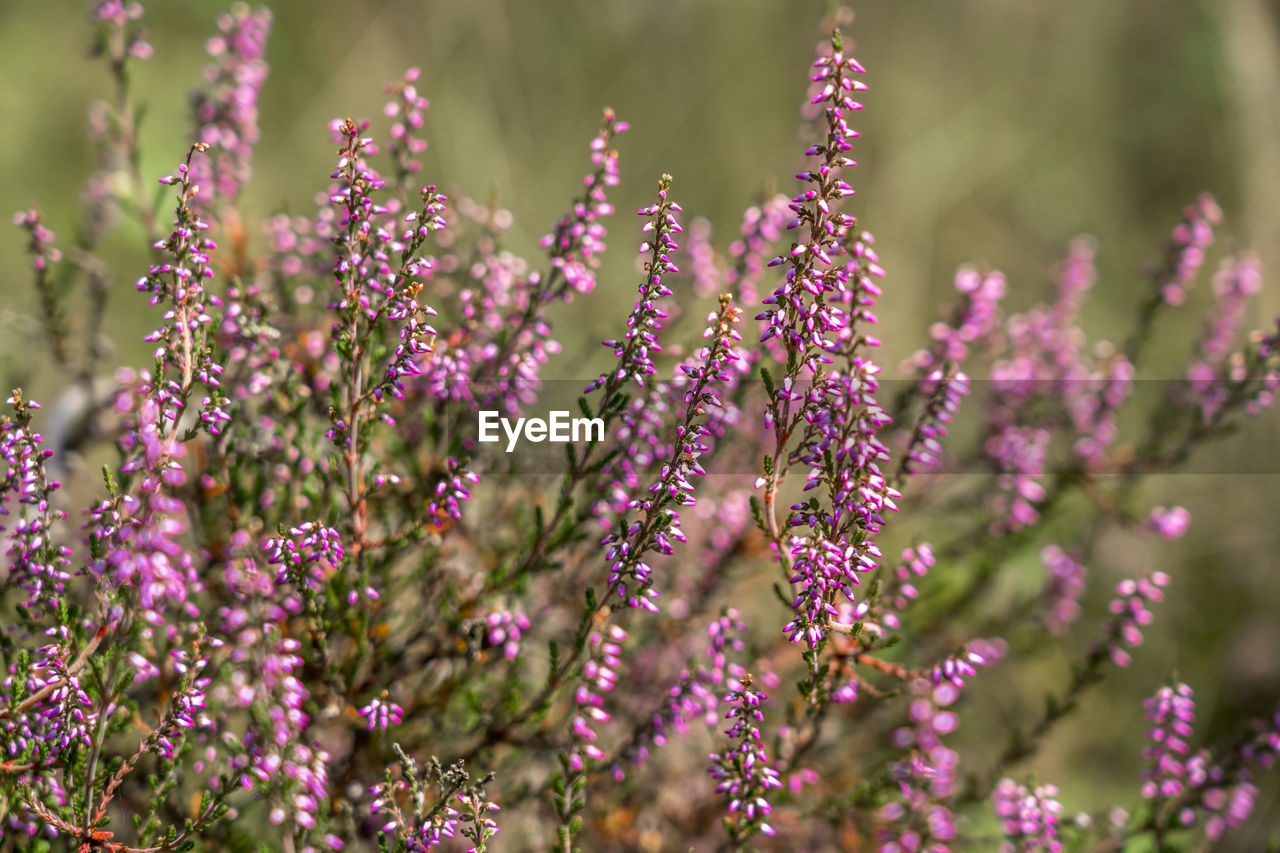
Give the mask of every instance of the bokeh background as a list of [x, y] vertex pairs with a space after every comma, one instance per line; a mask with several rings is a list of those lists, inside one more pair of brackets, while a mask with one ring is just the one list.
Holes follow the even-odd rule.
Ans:
[[[1280, 270], [1280, 2], [1269, 0], [1077, 0], [1068, 4], [1002, 0], [863, 0], [849, 29], [871, 85], [858, 126], [855, 212], [877, 235], [888, 280], [880, 311], [885, 364], [893, 366], [918, 346], [960, 263], [996, 266], [1009, 274], [1011, 308], [1027, 307], [1045, 294], [1052, 265], [1074, 234], [1093, 233], [1100, 241], [1100, 279], [1084, 317], [1094, 337], [1121, 337], [1130, 311], [1147, 293], [1139, 265], [1156, 257], [1183, 204], [1212, 190], [1226, 213], [1226, 245], [1251, 244], [1269, 271]], [[721, 247], [735, 235], [742, 210], [767, 189], [790, 190], [799, 152], [799, 104], [826, 3], [791, 0], [389, 0], [385, 3], [277, 0], [268, 57], [273, 71], [261, 98], [262, 138], [244, 207], [247, 222], [281, 209], [307, 212], [333, 165], [325, 124], [335, 116], [380, 117], [383, 85], [412, 65], [422, 69], [419, 87], [431, 101], [423, 178], [513, 211], [512, 248], [536, 258], [536, 244], [578, 189], [602, 106], [611, 105], [633, 128], [619, 140], [623, 175], [599, 292], [560, 311], [567, 354], [611, 333], [629, 305], [637, 227], [628, 213], [649, 199], [658, 175], [670, 171], [687, 216], [711, 219]], [[1195, 460], [1192, 474], [1161, 475], [1147, 489], [1152, 501], [1186, 505], [1195, 517], [1191, 535], [1177, 546], [1106, 544], [1094, 576], [1107, 582], [1138, 568], [1164, 567], [1175, 574], [1175, 589], [1130, 674], [1110, 679], [1032, 766], [1039, 778], [1058, 781], [1069, 809], [1089, 809], [1135, 790], [1141, 700], [1173, 671], [1196, 687], [1205, 733], [1219, 737], [1269, 706], [1280, 692], [1280, 531], [1275, 523], [1280, 487], [1276, 416]], [[110, 96], [109, 80], [86, 55], [91, 32], [81, 3], [0, 1], [1, 212], [40, 204], [53, 231], [69, 235], [81, 183], [90, 170], [84, 118], [92, 101]], [[150, 177], [169, 173], [191, 143], [187, 93], [197, 84], [219, 2], [152, 2], [147, 17], [156, 56], [135, 68], [134, 95], [149, 105], [142, 133], [142, 172]], [[41, 359], [21, 234], [0, 230], [0, 381], [48, 397], [59, 382]], [[118, 362], [146, 363], [140, 335], [155, 322], [131, 287], [147, 262], [140, 230], [125, 227], [103, 246], [115, 284], [109, 317]], [[1189, 306], [1161, 325], [1163, 340], [1141, 367], [1148, 379], [1178, 376], [1209, 291], [1201, 286]], [[1007, 698], [1011, 682], [1057, 685], [1070, 658], [1065, 654], [1032, 670], [1007, 668], [981, 694], [993, 729], [1038, 710]], [[1264, 790], [1253, 826], [1232, 849], [1257, 850], [1280, 819], [1274, 784]], [[1280, 289], [1271, 284], [1251, 312], [1251, 328], [1280, 313]], [[562, 359], [546, 375], [573, 379], [591, 372]], [[1094, 584], [1099, 605], [1107, 584]]]

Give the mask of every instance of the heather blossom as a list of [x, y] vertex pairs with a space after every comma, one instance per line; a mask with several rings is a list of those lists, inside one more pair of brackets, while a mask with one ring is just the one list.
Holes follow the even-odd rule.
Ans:
[[990, 437], [983, 447], [998, 471], [997, 484], [1000, 490], [990, 497], [990, 507], [996, 520], [992, 522], [991, 531], [995, 536], [1007, 531], [1015, 531], [1034, 523], [1040, 517], [1036, 505], [1044, 499], [1046, 491], [1039, 478], [1043, 476], [1050, 435], [1048, 429], [1010, 426]]
[[[766, 487], [766, 530], [783, 559], [792, 590], [795, 615], [784, 629], [791, 640], [816, 648], [825, 637], [825, 622], [839, 613], [834, 604], [837, 592], [852, 600], [859, 573], [875, 568], [880, 551], [869, 537], [882, 529], [884, 509], [894, 510], [897, 495], [880, 466], [891, 457], [877, 433], [891, 421], [875, 400], [880, 368], [858, 350], [880, 343], [856, 325], [876, 322], [870, 308], [881, 291], [873, 279], [884, 276], [869, 233], [856, 231], [854, 217], [834, 210], [835, 204], [855, 191], [836, 175], [854, 162], [846, 154], [858, 134], [847, 126], [846, 113], [863, 108], [849, 93], [868, 88], [852, 75], [866, 73], [860, 63], [844, 53], [838, 32], [831, 45], [814, 63], [813, 81], [822, 86], [811, 102], [824, 105], [828, 141], [805, 150], [819, 165], [796, 176], [813, 187], [794, 197], [790, 206], [796, 217], [787, 225], [808, 239], [793, 244], [790, 254], [773, 259], [771, 266], [789, 262], [785, 282], [764, 300], [762, 343], [780, 337], [785, 346], [787, 375], [780, 388], [770, 384], [769, 419], [777, 445], [760, 482]], [[799, 430], [802, 437], [793, 457], [806, 466], [806, 490], [825, 487], [826, 507], [815, 499], [792, 505], [788, 528], [810, 527], [810, 533], [784, 536], [776, 520], [773, 501], [784, 466], [779, 463], [792, 432]], [[807, 391], [796, 385], [802, 366], [813, 379]]]
[[910, 686], [912, 696], [907, 723], [893, 732], [892, 741], [896, 747], [910, 753], [894, 765], [892, 772], [900, 795], [882, 808], [880, 815], [884, 821], [878, 833], [879, 853], [908, 853], [913, 850], [928, 853], [949, 853], [949, 843], [956, 835], [955, 817], [946, 802], [955, 790], [958, 754], [944, 744], [943, 738], [959, 725], [956, 712], [947, 709], [959, 696], [959, 687], [949, 682], [933, 685], [923, 680], [914, 680]]
[[395, 120], [390, 130], [391, 142], [389, 147], [394, 163], [398, 185], [405, 186], [413, 175], [421, 170], [422, 164], [417, 158], [427, 147], [427, 141], [416, 135], [423, 125], [425, 111], [429, 106], [429, 101], [419, 93], [416, 84], [421, 71], [414, 67], [407, 70], [402, 79], [387, 86], [386, 91], [395, 95], [395, 99], [388, 102], [384, 108], [384, 115]]
[[621, 644], [626, 638], [626, 631], [616, 625], [609, 625], [606, 630], [593, 632], [588, 639], [589, 657], [582, 669], [583, 680], [573, 696], [578, 710], [572, 722], [572, 729], [578, 744], [576, 751], [568, 755], [568, 768], [576, 773], [582, 770], [586, 758], [601, 760], [606, 756], [593, 742], [597, 737], [592, 724], [608, 722], [610, 715], [603, 707], [604, 695], [615, 688], [620, 664]]
[[41, 447], [43, 437], [31, 429], [32, 416], [40, 407], [38, 403], [24, 400], [19, 391], [15, 391], [6, 402], [14, 409], [15, 419], [0, 418], [0, 458], [3, 462], [3, 476], [0, 480], [0, 516], [12, 515], [7, 505], [15, 496], [18, 513], [8, 537], [10, 544], [4, 555], [8, 570], [8, 581], [24, 591], [25, 597], [22, 607], [29, 619], [38, 620], [46, 610], [56, 610], [70, 579], [71, 549], [54, 541], [54, 526], [65, 518], [65, 513], [52, 505], [53, 494], [62, 485], [48, 476], [45, 461], [53, 452]]
[[1166, 573], [1158, 571], [1135, 580], [1126, 578], [1116, 585], [1116, 597], [1107, 605], [1112, 617], [1104, 625], [1106, 649], [1114, 663], [1120, 667], [1128, 667], [1132, 659], [1123, 646], [1139, 646], [1143, 639], [1142, 628], [1152, 622], [1154, 617], [1149, 605], [1161, 602], [1170, 579]]
[[272, 18], [270, 11], [264, 8], [252, 10], [241, 3], [217, 19], [218, 33], [206, 43], [206, 51], [214, 62], [205, 69], [206, 90], [199, 90], [193, 95], [192, 106], [197, 125], [196, 139], [209, 147], [208, 156], [193, 163], [193, 181], [204, 188], [204, 194], [195, 201], [202, 210], [210, 210], [215, 199], [224, 204], [233, 204], [251, 176], [250, 164], [253, 151], [260, 135], [258, 124], [258, 98], [269, 71], [263, 57]]
[[723, 701], [731, 706], [724, 716], [734, 724], [724, 733], [734, 742], [727, 750], [709, 755], [711, 776], [717, 782], [716, 791], [729, 799], [725, 827], [734, 843], [740, 845], [756, 833], [772, 836], [776, 832], [768, 821], [772, 808], [768, 798], [769, 789], [783, 787], [778, 772], [770, 766], [769, 758], [762, 745], [759, 724], [765, 719], [760, 708], [768, 695], [754, 689], [750, 673], [740, 677], [740, 687], [726, 695]]
[[657, 336], [667, 315], [656, 305], [658, 299], [672, 295], [670, 288], [662, 282], [665, 275], [678, 271], [670, 256], [678, 247], [673, 235], [683, 232], [676, 215], [684, 209], [668, 198], [671, 181], [670, 175], [664, 175], [659, 184], [657, 202], [637, 211], [637, 215], [648, 217], [641, 231], [654, 235], [641, 245], [639, 253], [651, 255], [645, 264], [646, 277], [640, 288], [640, 296], [627, 322], [627, 330], [623, 339], [603, 341], [604, 346], [611, 348], [619, 363], [612, 375], [604, 374], [586, 388], [585, 394], [599, 388], [630, 381], [643, 385], [645, 377], [656, 372], [652, 358], [661, 348], [657, 343]]
[[689, 735], [689, 724], [699, 719], [709, 727], [714, 727], [719, 721], [719, 692], [730, 678], [739, 679], [747, 673], [743, 667], [730, 659], [730, 653], [741, 653], [745, 646], [742, 638], [748, 627], [737, 610], [729, 608], [708, 625], [705, 661], [681, 670], [678, 678], [668, 689], [661, 704], [623, 747], [613, 765], [614, 778], [620, 781], [627, 776], [621, 760], [644, 767], [654, 748], [665, 746], [671, 735]]
[[[438, 341], [435, 358], [423, 370], [432, 395], [438, 399], [455, 399], [473, 404], [475, 409], [501, 409], [514, 415], [537, 396], [541, 367], [560, 350], [546, 313], [551, 303], [571, 300], [575, 293], [586, 293], [594, 289], [594, 272], [606, 247], [603, 219], [614, 212], [607, 191], [618, 183], [618, 152], [611, 147], [615, 136], [629, 129], [610, 109], [605, 111], [600, 130], [590, 143], [592, 170], [584, 179], [583, 193], [540, 244], [548, 252], [548, 271], [531, 271], [530, 263], [508, 251], [498, 251], [494, 239], [511, 225], [509, 212], [490, 211], [463, 198], [460, 213], [482, 226], [483, 237], [475, 242], [478, 260], [446, 254], [441, 259], [440, 268], [468, 274], [459, 294], [462, 321], [458, 330]], [[452, 245], [452, 238], [446, 233], [441, 244]], [[425, 101], [414, 108], [425, 108]]]
[[899, 482], [906, 476], [939, 467], [942, 460], [942, 443], [963, 400], [970, 392], [970, 378], [952, 365], [945, 369], [936, 369], [925, 375], [919, 386], [920, 394], [926, 399], [909, 436], [895, 480]]
[[787, 196], [779, 194], [765, 199], [761, 204], [750, 207], [744, 213], [740, 231], [741, 237], [730, 244], [729, 253], [734, 260], [734, 264], [723, 272], [725, 283], [736, 288], [736, 297], [741, 304], [754, 306], [758, 301], [757, 289], [767, 270], [768, 261], [774, 256], [774, 247], [783, 237], [787, 223], [790, 219], [790, 200]]
[[376, 729], [384, 730], [394, 725], [399, 725], [403, 719], [403, 709], [397, 704], [387, 699], [386, 690], [382, 696], [376, 697], [360, 710], [360, 714], [366, 719], [368, 730], [372, 731]]
[[813, 80], [824, 85], [812, 103], [824, 105], [828, 130], [827, 143], [810, 146], [805, 155], [819, 159], [816, 169], [800, 172], [796, 178], [814, 186], [792, 199], [790, 209], [797, 215], [788, 225], [789, 230], [809, 225], [808, 239], [794, 243], [789, 254], [772, 259], [771, 267], [790, 261], [785, 282], [763, 301], [770, 308], [757, 318], [764, 322], [762, 341], [781, 336], [789, 353], [804, 353], [806, 366], [815, 374], [824, 357], [813, 351], [836, 346], [827, 336], [843, 328], [844, 316], [841, 309], [823, 304], [821, 295], [843, 288], [832, 265], [846, 251], [841, 241], [855, 224], [852, 216], [832, 211], [834, 204], [855, 193], [850, 185], [835, 175], [855, 163], [846, 155], [858, 133], [847, 126], [846, 113], [863, 109], [848, 93], [868, 87], [851, 75], [866, 73], [864, 68], [851, 56], [844, 55], [838, 35], [833, 39], [832, 52], [816, 59]]
[[[704, 338], [710, 340], [698, 353], [694, 363], [680, 367], [690, 384], [683, 392], [684, 416], [677, 427], [675, 440], [646, 496], [633, 498], [625, 504], [632, 520], [625, 519], [603, 540], [611, 566], [609, 586], [631, 606], [657, 612], [651, 567], [645, 553], [672, 554], [675, 542], [685, 541], [677, 506], [695, 506], [693, 478], [706, 474], [698, 458], [709, 449], [705, 438], [711, 433], [706, 423], [708, 412], [722, 406], [716, 387], [728, 379], [728, 365], [738, 358], [734, 347], [742, 339], [736, 328], [741, 314], [727, 295], [721, 298], [719, 311], [708, 315]], [[660, 203], [640, 211], [650, 216], [644, 231], [656, 230], [657, 234], [640, 299], [628, 320], [628, 337], [625, 342], [608, 340], [620, 362], [616, 371], [596, 381], [604, 389], [606, 402], [628, 380], [641, 381], [653, 371], [649, 359], [651, 333], [643, 328], [661, 316], [653, 301], [668, 293], [660, 278], [670, 267], [665, 254], [674, 246], [668, 234], [680, 227], [668, 209], [677, 210], [679, 206], [665, 202], [670, 179], [664, 175], [659, 191]]]
[[976, 667], [983, 667], [993, 664], [1006, 654], [1001, 641], [974, 640], [966, 648], [936, 664], [927, 676], [935, 686], [947, 682], [961, 690], [965, 685], [965, 679], [976, 675]]
[[530, 630], [531, 624], [526, 614], [504, 610], [490, 613], [485, 618], [485, 641], [488, 646], [502, 649], [503, 655], [508, 659], [514, 659], [519, 655], [521, 634]]
[[[590, 142], [591, 160], [596, 169], [584, 179], [586, 191], [582, 200], [575, 203], [572, 211], [561, 218], [551, 233], [542, 238], [540, 245], [551, 253], [553, 273], [558, 273], [566, 286], [580, 293], [590, 292], [595, 286], [594, 270], [599, 266], [599, 255], [606, 249], [603, 241], [606, 231], [599, 219], [612, 213], [614, 207], [607, 199], [607, 188], [618, 184], [618, 153], [610, 147], [614, 136], [629, 130], [629, 124], [618, 119], [612, 110], [606, 109], [599, 134]], [[564, 287], [553, 291], [554, 276], [548, 276], [548, 282], [542, 289], [543, 294], [557, 293], [567, 296]]]
[[276, 584], [292, 583], [298, 587], [316, 592], [320, 590], [326, 575], [339, 567], [344, 560], [344, 552], [338, 532], [332, 528], [315, 522], [306, 522], [288, 530], [289, 535], [269, 538], [263, 544], [263, 550], [267, 552], [268, 564], [277, 567]]
[[1058, 837], [1058, 826], [1063, 807], [1057, 799], [1058, 789], [1051, 784], [1029, 788], [1005, 777], [998, 785], [993, 795], [996, 816], [1000, 818], [1007, 841], [1000, 846], [1001, 853], [1059, 853], [1065, 847]]
[[905, 549], [901, 553], [901, 563], [893, 569], [892, 576], [886, 584], [875, 606], [866, 608], [886, 629], [897, 630], [903, 626], [899, 615], [921, 596], [917, 584], [918, 580], [925, 577], [936, 564], [936, 558], [931, 544], [924, 542]]
[[114, 54], [118, 50], [121, 54], [121, 60], [125, 55], [141, 60], [150, 59], [155, 51], [147, 40], [149, 34], [146, 28], [136, 23], [143, 17], [145, 10], [141, 3], [122, 0], [98, 0], [93, 4], [90, 18], [106, 26], [106, 37], [111, 43], [110, 48]]
[[581, 670], [581, 677], [573, 695], [574, 707], [568, 749], [558, 755], [562, 771], [555, 779], [552, 795], [559, 824], [556, 830], [557, 841], [565, 848], [572, 849], [572, 839], [581, 822], [577, 815], [586, 805], [585, 796], [587, 761], [603, 761], [607, 756], [597, 743], [597, 726], [608, 722], [613, 718], [605, 708], [605, 695], [613, 691], [617, 684], [621, 664], [622, 644], [627, 638], [627, 632], [616, 624], [606, 624], [592, 631], [586, 638], [586, 658]]
[[1155, 696], [1144, 702], [1145, 714], [1154, 726], [1147, 732], [1151, 743], [1142, 753], [1149, 764], [1143, 775], [1142, 793], [1145, 798], [1164, 800], [1177, 796], [1183, 792], [1187, 775], [1186, 758], [1190, 750], [1188, 741], [1192, 734], [1195, 714], [1195, 706], [1190, 687], [1184, 684], [1162, 687]]
[[221, 298], [206, 289], [207, 280], [213, 278], [210, 255], [218, 246], [204, 234], [210, 226], [201, 217], [194, 203], [200, 192], [191, 168], [197, 154], [203, 154], [209, 149], [206, 143], [196, 143], [189, 151], [186, 159], [173, 174], [160, 179], [160, 183], [177, 186], [178, 192], [173, 229], [168, 238], [157, 242], [153, 248], [163, 251], [167, 259], [152, 265], [147, 274], [136, 281], [137, 291], [151, 294], [150, 305], [165, 303], [164, 324], [144, 339], [160, 344], [155, 353], [158, 369], [154, 386], [149, 391], [158, 405], [163, 423], [158, 428], [161, 434], [172, 436], [197, 380], [210, 392], [201, 400], [199, 418], [204, 428], [215, 434], [230, 420], [219, 379], [224, 367], [215, 357], [209, 338], [213, 319], [208, 310], [222, 307]]
[[1205, 253], [1213, 240], [1213, 228], [1222, 222], [1222, 212], [1214, 198], [1207, 194], [1202, 194], [1195, 202], [1186, 206], [1183, 219], [1172, 231], [1167, 267], [1163, 272], [1160, 284], [1160, 296], [1167, 303], [1174, 306], [1182, 304], [1204, 261]]
[[67, 359], [67, 326], [50, 277], [53, 266], [62, 262], [62, 251], [53, 244], [57, 236], [43, 224], [43, 216], [37, 208], [31, 208], [14, 214], [12, 224], [25, 230], [29, 240], [27, 250], [41, 301], [40, 305], [54, 357], [60, 364], [65, 364]]
[[960, 303], [948, 309], [946, 320], [940, 320], [930, 326], [929, 333], [934, 342], [932, 346], [917, 351], [904, 365], [924, 376], [950, 363], [963, 363], [970, 355], [972, 348], [985, 342], [997, 328], [1000, 319], [999, 306], [1008, 289], [1007, 281], [1002, 273], [996, 270], [980, 271], [963, 266], [954, 276], [954, 286], [961, 298]]
[[1152, 509], [1144, 525], [1145, 529], [1155, 532], [1164, 539], [1176, 539], [1181, 537], [1186, 531], [1190, 522], [1190, 514], [1185, 508], [1177, 506], [1173, 507], [1156, 506]]
[[1069, 553], [1058, 545], [1048, 545], [1041, 550], [1041, 559], [1048, 576], [1045, 583], [1046, 613], [1044, 618], [1047, 626], [1052, 633], [1061, 635], [1078, 619], [1082, 611], [1080, 601], [1086, 589], [1087, 570]]
[[1191, 392], [1199, 398], [1204, 419], [1209, 420], [1220, 409], [1226, 400], [1229, 390], [1223, 379], [1238, 371], [1240, 366], [1230, 364], [1229, 360], [1248, 300], [1262, 288], [1262, 274], [1258, 259], [1248, 253], [1238, 258], [1226, 257], [1214, 277], [1214, 303], [1207, 318], [1198, 343], [1198, 358], [1191, 363], [1186, 371]]
[[[216, 19], [187, 155], [153, 199], [142, 114], [129, 81], [152, 52], [137, 3], [94, 2], [91, 21], [115, 98], [90, 107], [91, 157], [73, 242], [59, 245], [40, 207], [14, 216], [36, 288], [33, 314], [64, 387], [42, 408], [14, 389], [0, 427], [0, 848], [157, 853], [181, 849], [375, 850], [502, 849], [875, 849], [878, 853], [1021, 852], [1211, 843], [1248, 821], [1280, 750], [1280, 715], [1258, 720], [1239, 736], [1195, 745], [1192, 687], [1167, 684], [1144, 704], [1148, 731], [1125, 806], [1088, 799], [1070, 823], [1056, 786], [1027, 781], [1089, 690], [1126, 666], [1181, 566], [1172, 542], [1190, 534], [1190, 514], [1170, 496], [1152, 509], [1140, 489], [1273, 403], [1280, 381], [1280, 334], [1244, 327], [1263, 280], [1259, 258], [1243, 249], [1210, 256], [1223, 213], [1207, 194], [1187, 208], [1122, 346], [1089, 338], [1082, 319], [1100, 275], [1096, 238], [1071, 241], [1044, 302], [1013, 314], [1004, 301], [1027, 286], [991, 268], [960, 267], [954, 299], [900, 368], [901, 392], [874, 356], [885, 272], [876, 238], [845, 208], [864, 70], [837, 29], [811, 66], [805, 114], [813, 135], [792, 196], [759, 194], [727, 241], [701, 216], [684, 233], [669, 174], [642, 208], [639, 291], [576, 405], [605, 435], [517, 460], [479, 454], [477, 412], [530, 413], [555, 405], [551, 372], [578, 351], [561, 306], [597, 289], [626, 123], [606, 109], [579, 192], [542, 240], [543, 257], [521, 257], [504, 185], [484, 200], [420, 179], [427, 136], [427, 76], [412, 67], [388, 87], [380, 123], [341, 118], [285, 145], [338, 154], [309, 211], [271, 215], [257, 232], [236, 206], [251, 184], [271, 13], [239, 4]], [[128, 219], [145, 236], [146, 272], [135, 280], [157, 314], [146, 368], [113, 365], [104, 332], [115, 270], [102, 248], [108, 230]], [[1165, 306], [1180, 304], [1216, 261], [1212, 299], [1186, 369], [1151, 411], [1133, 391]], [[1122, 577], [1099, 630], [1079, 644], [1069, 626], [1096, 618], [1086, 584], [1104, 568]], [[985, 668], [1001, 660], [1000, 726], [958, 729], [993, 689]], [[1071, 675], [1044, 695], [1019, 677], [1069, 658]], [[1145, 549], [1164, 539], [1161, 571], [1141, 572], [1118, 538]], [[977, 463], [986, 477], [938, 476]], [[756, 336], [740, 331], [745, 310], [761, 323]]]
[[1006, 292], [1007, 285], [1003, 274], [995, 270], [982, 272], [963, 266], [955, 275], [954, 285], [961, 298], [960, 303], [945, 310], [946, 321], [936, 321], [928, 330], [934, 342], [930, 347], [921, 349], [902, 364], [901, 370], [913, 372], [919, 379], [919, 385], [911, 392], [925, 401], [905, 442], [895, 482], [900, 484], [907, 476], [937, 468], [942, 462], [942, 443], [963, 400], [970, 392], [970, 378], [960, 366], [969, 358], [972, 349], [991, 344], [1001, 319], [999, 305]]

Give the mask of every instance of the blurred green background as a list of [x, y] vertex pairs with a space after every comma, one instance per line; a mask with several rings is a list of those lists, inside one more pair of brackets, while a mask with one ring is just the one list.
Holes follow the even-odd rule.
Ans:
[[[1100, 281], [1084, 317], [1093, 336], [1117, 338], [1146, 290], [1138, 265], [1157, 256], [1183, 205], [1205, 189], [1214, 192], [1228, 217], [1223, 230], [1260, 251], [1266, 270], [1280, 270], [1280, 4], [1271, 0], [1082, 0], [1067, 4], [1008, 0], [863, 0], [848, 31], [868, 72], [853, 209], [876, 234], [888, 277], [880, 312], [889, 374], [921, 341], [957, 265], [968, 261], [1006, 270], [1015, 310], [1041, 299], [1068, 238], [1085, 231], [1100, 239]], [[629, 213], [649, 199], [659, 173], [670, 172], [687, 215], [709, 217], [722, 248], [736, 234], [741, 212], [765, 187], [789, 191], [801, 149], [798, 110], [825, 3], [770, 0], [392, 0], [380, 3], [279, 0], [268, 52], [272, 73], [261, 100], [262, 137], [245, 206], [249, 222], [282, 208], [308, 213], [333, 164], [325, 124], [340, 115], [380, 117], [383, 85], [414, 64], [423, 70], [418, 86], [431, 101], [423, 179], [505, 206], [516, 215], [512, 247], [536, 257], [536, 244], [578, 190], [602, 106], [610, 105], [633, 126], [619, 141], [622, 173], [600, 292], [560, 313], [577, 342], [610, 336], [629, 304], [638, 227]], [[1138, 703], [1173, 669], [1196, 687], [1208, 733], [1219, 735], [1266, 706], [1280, 687], [1280, 535], [1276, 528], [1276, 417], [1271, 413], [1195, 469], [1261, 472], [1252, 476], [1163, 476], [1149, 490], [1153, 502], [1184, 503], [1196, 515], [1191, 536], [1176, 547], [1134, 549], [1132, 542], [1115, 543], [1093, 575], [1107, 582], [1138, 567], [1174, 570], [1175, 592], [1129, 677], [1113, 679], [1035, 765], [1039, 777], [1059, 780], [1069, 809], [1097, 807], [1109, 794], [1134, 791]], [[53, 231], [68, 238], [81, 185], [90, 168], [84, 118], [91, 101], [111, 95], [103, 69], [86, 58], [90, 29], [81, 4], [0, 2], [2, 213], [40, 204]], [[187, 97], [206, 61], [203, 46], [224, 3], [153, 2], [146, 19], [157, 55], [134, 70], [135, 96], [150, 105], [142, 132], [143, 172], [150, 178], [170, 172], [190, 143]], [[26, 383], [39, 399], [57, 382], [40, 358], [21, 234], [0, 231], [0, 381]], [[124, 228], [103, 246], [116, 284], [109, 324], [118, 345], [115, 361], [141, 363], [147, 350], [137, 337], [155, 323], [131, 285], [147, 264], [139, 230]], [[1142, 376], [1177, 377], [1209, 292], [1201, 286], [1186, 309], [1161, 326], [1172, 345], [1152, 352]], [[1251, 311], [1250, 328], [1280, 313], [1280, 289], [1269, 285]], [[987, 697], [993, 724], [1037, 710]], [[1048, 686], [1060, 679], [1066, 657], [1035, 673]], [[1260, 828], [1277, 802], [1269, 793], [1259, 801]], [[562, 361], [548, 376], [582, 376]], [[1237, 849], [1259, 850], [1261, 828]]]

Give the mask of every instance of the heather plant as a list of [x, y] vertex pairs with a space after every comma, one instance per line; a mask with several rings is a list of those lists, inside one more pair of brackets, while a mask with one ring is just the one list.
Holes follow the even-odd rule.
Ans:
[[[1103, 535], [1127, 537], [1149, 549], [1188, 530], [1186, 508], [1151, 504], [1141, 485], [1270, 409], [1280, 377], [1280, 331], [1243, 327], [1263, 273], [1247, 249], [1212, 255], [1225, 213], [1205, 194], [1182, 211], [1125, 340], [1090, 342], [1080, 314], [1098, 275], [1093, 237], [1070, 241], [1046, 302], [1015, 314], [1002, 306], [1011, 284], [999, 270], [965, 268], [896, 382], [876, 359], [876, 303], [894, 296], [873, 235], [849, 210], [866, 72], [837, 28], [820, 45], [809, 73], [803, 163], [788, 194], [761, 197], [725, 247], [705, 219], [686, 223], [677, 178], [664, 174], [631, 225], [611, 222], [625, 122], [606, 108], [578, 195], [550, 214], [540, 257], [521, 258], [505, 245], [511, 214], [421, 172], [429, 106], [412, 68], [390, 86], [381, 122], [341, 118], [297, 145], [332, 146], [332, 172], [309, 177], [316, 209], [247, 223], [237, 205], [251, 173], [271, 14], [239, 5], [216, 21], [206, 73], [191, 99], [191, 142], [157, 186], [139, 167], [142, 132], [129, 81], [153, 55], [139, 4], [102, 0], [93, 6], [94, 43], [116, 97], [90, 116], [95, 155], [73, 241], [61, 242], [37, 208], [17, 212], [45, 336], [79, 418], [48, 421], [39, 404], [14, 389], [1, 422], [0, 850], [153, 853], [174, 850], [738, 850], [1017, 851], [1206, 849], [1251, 817], [1258, 782], [1280, 753], [1280, 711], [1225, 740], [1197, 733], [1193, 688], [1167, 672], [1131, 672], [1152, 697], [1130, 715], [1146, 719], [1145, 768], [1122, 803], [1071, 798], [1035, 773], [1037, 756], [1094, 687], [1126, 667], [1179, 575], [1176, 560], [1109, 584], [1098, 576]], [[639, 247], [635, 301], [589, 376], [570, 383], [547, 372], [573, 330], [557, 328], [559, 304], [593, 297], [606, 240]], [[989, 668], [1065, 650], [1074, 663], [1033, 716], [1014, 721], [975, 751], [958, 738]], [[1155, 397], [1134, 392], [1152, 341], [1214, 264], [1212, 303], [1181, 374]], [[100, 327], [106, 299], [145, 301], [156, 319], [148, 365], [110, 366]], [[147, 269], [129, 272], [138, 295], [120, 294], [97, 246], [123, 220], [136, 220], [151, 247]], [[563, 443], [544, 417], [569, 387], [575, 427]], [[1041, 576], [1025, 578], [1023, 555], [1040, 558]]]

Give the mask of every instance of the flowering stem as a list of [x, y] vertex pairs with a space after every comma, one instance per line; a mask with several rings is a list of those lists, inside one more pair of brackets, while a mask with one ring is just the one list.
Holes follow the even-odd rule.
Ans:
[[[12, 708], [6, 708], [0, 707], [0, 720], [6, 719], [23, 712], [47, 698], [60, 686], [57, 682], [47, 685], [29, 696]], [[102, 642], [109, 630], [107, 625], [102, 625], [77, 656], [75, 660], [67, 667], [68, 676], [75, 675], [87, 664], [89, 658]]]
[[[564, 263], [582, 252], [588, 230], [597, 217], [612, 210], [604, 201], [604, 187], [616, 181], [617, 153], [608, 147], [616, 134], [627, 129], [626, 123], [618, 120], [613, 110], [606, 107], [600, 130], [592, 145], [596, 167], [586, 178], [582, 197], [574, 201], [570, 210], [557, 225], [548, 245], [550, 268], [535, 287], [526, 295], [527, 303], [513, 321], [505, 325], [498, 338], [496, 355], [486, 359], [481, 369], [471, 379], [476, 382], [492, 381], [506, 365], [516, 346], [547, 304], [562, 296], [572, 284], [565, 275]], [[484, 366], [491, 368], [487, 374]]]

